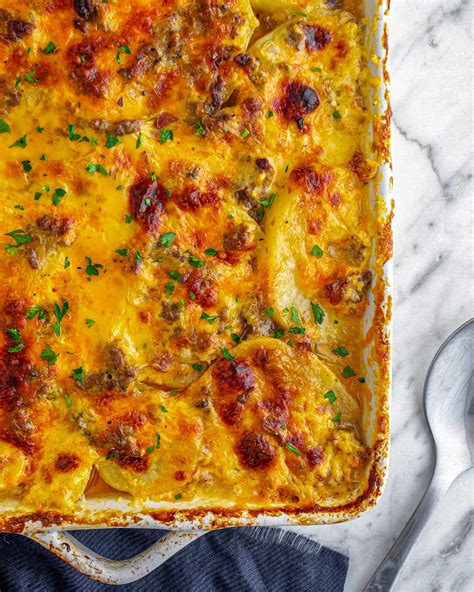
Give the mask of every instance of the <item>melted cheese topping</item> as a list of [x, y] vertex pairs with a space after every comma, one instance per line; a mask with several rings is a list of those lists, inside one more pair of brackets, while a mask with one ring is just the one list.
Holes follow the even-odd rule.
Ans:
[[376, 231], [365, 186], [377, 168], [363, 153], [369, 124], [364, 99], [367, 76], [358, 2], [346, 2], [346, 11], [318, 2], [243, 0], [96, 2], [89, 0], [3, 0], [0, 17], [0, 233], [5, 236], [1, 251], [0, 492], [35, 510], [54, 508], [71, 511], [83, 495], [108, 486], [140, 500], [185, 501], [190, 508], [228, 506], [243, 508], [327, 507], [347, 503], [366, 491], [373, 453], [361, 430], [361, 402], [367, 397], [362, 356], [362, 319], [372, 278], [369, 263]]

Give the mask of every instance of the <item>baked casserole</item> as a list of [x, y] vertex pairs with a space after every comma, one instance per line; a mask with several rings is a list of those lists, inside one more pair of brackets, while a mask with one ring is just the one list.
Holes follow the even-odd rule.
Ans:
[[[360, 1], [232, 0], [0, 0], [0, 230], [5, 242], [0, 255], [1, 293], [0, 414], [0, 495], [17, 499], [22, 512], [53, 512], [73, 516], [88, 495], [121, 497], [139, 505], [159, 501], [166, 510], [281, 510], [286, 512], [347, 507], [363, 499], [378, 483], [373, 469], [376, 441], [368, 437], [363, 415], [375, 388], [384, 403], [388, 347], [381, 337], [381, 269], [390, 254], [390, 227], [382, 225], [368, 188], [385, 154], [386, 126], [374, 123], [368, 97], [378, 83], [369, 70], [369, 52], [363, 40], [364, 17]], [[375, 334], [379, 340], [374, 352], [382, 369], [377, 381], [367, 384], [365, 347]], [[368, 329], [363, 323], [370, 297], [375, 303], [374, 321]]]

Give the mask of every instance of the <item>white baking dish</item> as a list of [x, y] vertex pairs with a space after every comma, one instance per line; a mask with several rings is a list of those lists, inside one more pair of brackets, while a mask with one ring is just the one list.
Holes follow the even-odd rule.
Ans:
[[[380, 497], [387, 474], [389, 435], [389, 408], [391, 275], [391, 265], [389, 260], [376, 279], [365, 321], [365, 329], [371, 333], [372, 340], [364, 353], [368, 367], [367, 380], [372, 392], [372, 401], [365, 409], [364, 425], [366, 429], [366, 439], [376, 450], [370, 485], [366, 495], [344, 508], [287, 514], [279, 512], [229, 512], [223, 511], [222, 515], [211, 511], [189, 512], [183, 507], [163, 518], [159, 503], [151, 503], [144, 507], [138, 507], [128, 500], [117, 498], [88, 498], [84, 500], [81, 511], [72, 517], [36, 514], [34, 518], [17, 515], [15, 501], [0, 503], [0, 529], [20, 532], [38, 542], [80, 571], [104, 583], [124, 584], [139, 579], [154, 569], [174, 553], [209, 529], [241, 525], [273, 526], [278, 525], [325, 524], [351, 519], [372, 508]], [[390, 128], [390, 109], [388, 101], [387, 46], [387, 16], [390, 0], [365, 0], [367, 20], [366, 39], [373, 73], [382, 83], [374, 89], [370, 102], [373, 119], [376, 123], [374, 136], [379, 140], [383, 137], [382, 147], [384, 161], [370, 187], [374, 207], [380, 221], [380, 239], [375, 247], [374, 261], [379, 248], [389, 250], [392, 204], [390, 193], [392, 181], [388, 147]], [[124, 561], [113, 561], [99, 556], [79, 543], [65, 529], [123, 527], [172, 529], [171, 533], [140, 555]], [[371, 357], [376, 350], [378, 357]]]

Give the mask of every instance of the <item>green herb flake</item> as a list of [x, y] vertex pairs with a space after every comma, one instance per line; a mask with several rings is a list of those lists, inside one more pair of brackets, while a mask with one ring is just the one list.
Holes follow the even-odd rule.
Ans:
[[105, 460], [110, 460], [111, 458], [118, 459], [119, 459], [119, 453], [116, 451], [111, 451], [106, 455]]
[[56, 317], [57, 321], [53, 325], [56, 336], [60, 336], [61, 332], [60, 325], [65, 315], [69, 309], [69, 304], [67, 300], [63, 300], [63, 306], [60, 308], [58, 304], [54, 303], [54, 313]]
[[301, 452], [290, 443], [285, 444], [285, 448], [293, 453], [297, 456], [301, 456]]
[[51, 40], [47, 45], [43, 52], [47, 55], [48, 55], [57, 51], [57, 47]]
[[71, 402], [70, 395], [66, 392], [65, 391], [64, 396], [67, 409], [71, 407]]
[[204, 312], [203, 312], [200, 317], [201, 320], [206, 320], [211, 324], [212, 324], [220, 317], [216, 316], [210, 316], [208, 313]]
[[269, 110], [267, 114], [269, 118], [270, 118], [274, 116], [274, 112], [270, 110]]
[[155, 448], [154, 446], [150, 446], [148, 447], [147, 447], [145, 452], [148, 454], [152, 453], [153, 451], [154, 453]]
[[64, 197], [65, 194], [66, 196], [66, 190], [65, 190], [61, 188], [56, 188], [52, 196], [52, 201], [53, 205], [57, 207], [61, 201], [62, 197]]
[[206, 134], [206, 130], [201, 121], [200, 120], [196, 120], [194, 124], [196, 128], [196, 130], [194, 133], [194, 135], [199, 136], [201, 136]]
[[72, 370], [72, 373], [70, 377], [77, 381], [82, 383], [84, 378], [84, 371], [82, 366], [78, 368]]
[[6, 250], [8, 254], [15, 254], [18, 248], [19, 248], [24, 244], [33, 241], [33, 238], [22, 229], [18, 229], [5, 234], [15, 240], [15, 245], [7, 244], [3, 245], [4, 249]]
[[32, 169], [31, 161], [29, 160], [28, 160], [21, 161], [23, 171], [27, 173], [31, 171]]
[[194, 301], [195, 299], [196, 301], [196, 296], [193, 292], [189, 292], [189, 296], [190, 300]]
[[40, 319], [44, 319], [48, 317], [48, 314], [46, 310], [42, 307], [38, 305], [37, 305], [28, 309], [24, 317], [30, 320], [37, 316], [39, 320]]
[[314, 320], [317, 324], [321, 325], [323, 322], [325, 315], [325, 313], [323, 309], [317, 304], [311, 303], [311, 306], [313, 314]]
[[158, 433], [156, 433], [156, 449], [160, 449], [161, 445], [161, 441], [160, 434]]
[[312, 68], [311, 69], [310, 68], [311, 72], [316, 72], [318, 73], [322, 72], [321, 68], [317, 67]]
[[85, 322], [88, 328], [91, 328], [95, 323], [96, 322], [92, 319], [85, 319]]
[[169, 412], [168, 411], [168, 410], [165, 406], [161, 406], [161, 411], [165, 413]]
[[98, 263], [92, 263], [91, 257], [85, 257], [87, 265], [85, 269], [86, 274], [89, 276], [99, 276], [99, 272], [100, 268], [103, 268], [103, 265]]
[[160, 244], [169, 248], [172, 244], [176, 236], [176, 233], [172, 232], [168, 232], [160, 236]]
[[65, 269], [69, 268], [71, 264], [70, 261], [69, 257], [67, 255], [65, 258], [64, 265], [64, 269]]
[[342, 117], [339, 111], [338, 110], [334, 110], [332, 114], [333, 118], [337, 120], [342, 118], [340, 117]]
[[261, 199], [260, 204], [269, 209], [273, 204], [274, 201], [276, 197], [276, 195], [277, 194], [273, 193], [269, 196], [271, 197], [267, 200], [262, 200]]
[[197, 363], [193, 364], [192, 363], [192, 368], [197, 372], [201, 372], [203, 369], [203, 364]]
[[160, 133], [160, 144], [164, 144], [169, 141], [173, 141], [174, 138], [172, 130], [164, 128], [163, 128]]
[[342, 413], [340, 412], [331, 420], [336, 424], [340, 424], [341, 422]]
[[197, 268], [201, 268], [205, 266], [205, 263], [196, 257], [192, 255], [191, 255], [188, 260], [191, 265]]
[[356, 376], [356, 372], [349, 366], [346, 366], [342, 371], [342, 376], [345, 378], [349, 378], [355, 376]]
[[337, 398], [334, 392], [335, 391], [330, 390], [324, 394], [324, 398], [328, 400], [331, 405], [337, 400]]
[[119, 248], [114, 252], [123, 257], [126, 257], [128, 254], [128, 249], [124, 248]]
[[235, 333], [230, 333], [230, 335], [232, 339], [235, 343], [239, 343], [241, 340], [240, 336]]
[[298, 310], [294, 307], [292, 305], [291, 310], [291, 320], [297, 324], [297, 325], [302, 326], [302, 324]]
[[126, 214], [125, 217], [125, 222], [126, 224], [130, 224], [132, 221], [134, 217], [132, 216], [134, 215], [130, 215]]
[[105, 168], [100, 165], [101, 164], [88, 163], [85, 168], [86, 171], [91, 174], [98, 172], [104, 176], [108, 176], [108, 173]]
[[315, 244], [311, 250], [310, 253], [310, 255], [315, 257], [317, 258], [321, 258], [323, 255], [324, 254], [322, 249], [316, 244]]
[[218, 253], [217, 249], [209, 248], [204, 251], [204, 254], [211, 256], [216, 256]]
[[29, 83], [32, 84], [37, 84], [36, 74], [35, 70], [24, 75], [24, 79]]
[[349, 353], [347, 349], [343, 346], [340, 346], [333, 350], [332, 351], [333, 353], [337, 355], [342, 357], [346, 357], [348, 354]]
[[11, 132], [11, 128], [9, 124], [4, 120], [0, 118], [0, 133], [9, 133]]
[[139, 149], [141, 147], [142, 143], [142, 132], [139, 132], [137, 137], [136, 144], [136, 149]]
[[59, 356], [59, 354], [53, 351], [49, 344], [45, 344], [45, 346], [41, 353], [40, 358], [46, 360], [49, 366], [54, 365], [56, 362]]
[[267, 316], [271, 318], [274, 316], [274, 311], [273, 307], [267, 307], [266, 316]]
[[131, 53], [129, 46], [125, 45], [121, 45], [123, 46], [119, 46], [118, 51], [116, 55], [116, 60], [119, 65], [121, 62], [121, 54], [124, 53], [128, 55], [132, 54]]
[[274, 333], [273, 337], [277, 339], [281, 339], [284, 335], [284, 330], [280, 329], [276, 329], [274, 332]]
[[364, 384], [366, 381], [367, 380], [363, 377], [360, 377], [357, 379], [359, 383]]
[[17, 147], [23, 148], [26, 148], [27, 144], [27, 138], [28, 134], [25, 134], [8, 147], [10, 148]]
[[245, 127], [241, 133], [242, 137], [245, 139], [250, 136], [250, 131], [246, 128]]
[[179, 494], [175, 494], [175, 499], [178, 501], [182, 499], [182, 494], [178, 493]]
[[109, 149], [118, 145], [122, 143], [121, 142], [117, 136], [110, 134], [107, 137], [105, 145], [106, 148]]
[[170, 296], [174, 293], [175, 289], [175, 285], [170, 281], [165, 285], [164, 293], [165, 291], [165, 295], [169, 297]]
[[235, 360], [235, 357], [225, 348], [220, 348], [222, 352], [222, 353], [226, 359], [233, 361]]

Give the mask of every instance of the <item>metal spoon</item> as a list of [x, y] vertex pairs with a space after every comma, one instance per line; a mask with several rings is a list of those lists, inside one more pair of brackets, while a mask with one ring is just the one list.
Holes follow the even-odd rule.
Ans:
[[424, 528], [435, 506], [458, 475], [472, 467], [474, 460], [474, 404], [473, 397], [474, 339], [474, 319], [471, 319], [455, 331], [441, 346], [429, 367], [424, 387], [424, 414], [435, 449], [435, 461], [430, 482], [424, 495], [405, 527], [365, 587], [363, 592], [388, 592], [395, 583], [405, 561]]

